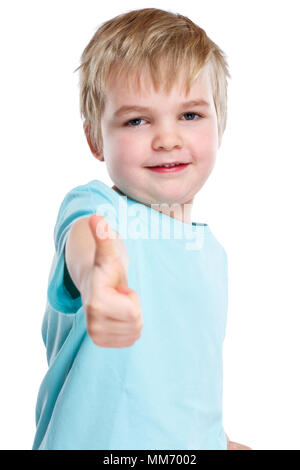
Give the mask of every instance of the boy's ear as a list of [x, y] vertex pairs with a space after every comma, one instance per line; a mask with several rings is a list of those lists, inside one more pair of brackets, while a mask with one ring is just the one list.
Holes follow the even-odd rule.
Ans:
[[101, 161], [104, 161], [103, 151], [97, 151], [96, 150], [91, 142], [89, 130], [89, 126], [85, 123], [83, 125], [84, 130], [87, 140], [89, 146], [91, 151], [95, 157]]

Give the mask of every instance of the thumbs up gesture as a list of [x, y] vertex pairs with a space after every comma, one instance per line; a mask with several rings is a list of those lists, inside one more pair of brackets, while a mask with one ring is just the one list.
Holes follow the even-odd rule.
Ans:
[[94, 262], [86, 277], [84, 288], [82, 292], [82, 301], [86, 316], [88, 334], [96, 345], [104, 347], [119, 348], [131, 346], [140, 337], [143, 324], [141, 308], [138, 295], [134, 290], [128, 287], [126, 260], [124, 256], [127, 252], [124, 242], [116, 236], [116, 232], [111, 228], [103, 216], [94, 214], [89, 219], [89, 226], [95, 241], [96, 248]]

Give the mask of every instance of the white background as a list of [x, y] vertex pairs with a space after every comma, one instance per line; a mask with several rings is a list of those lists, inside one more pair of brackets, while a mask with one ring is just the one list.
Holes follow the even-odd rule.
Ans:
[[96, 178], [112, 186], [105, 165], [92, 156], [84, 136], [79, 110], [78, 72], [73, 73], [79, 62], [81, 53], [101, 23], [121, 13], [138, 8], [155, 7], [186, 15], [203, 28], [227, 55], [231, 76], [228, 92], [228, 122], [214, 171], [196, 198], [192, 220], [207, 223], [227, 251], [229, 264], [229, 306], [224, 352], [223, 424], [230, 439], [257, 449], [300, 449], [300, 388], [299, 361], [300, 357], [299, 244], [300, 237], [299, 214], [299, 104], [299, 21], [297, 1], [256, 0], [154, 1], [103, 2], [90, 0], [28, 1], [1, 2], [0, 22], [1, 46], [1, 275], [1, 416], [0, 449], [31, 449], [35, 431], [35, 407], [39, 386], [47, 370], [46, 353], [40, 333], [46, 298], [47, 279], [54, 251], [53, 231], [58, 209], [63, 197], [72, 188]]

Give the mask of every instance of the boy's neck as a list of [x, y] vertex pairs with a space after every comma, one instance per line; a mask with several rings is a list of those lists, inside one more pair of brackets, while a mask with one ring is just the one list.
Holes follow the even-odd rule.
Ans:
[[[132, 197], [125, 194], [115, 185], [111, 187], [120, 194], [126, 196], [135, 201], [145, 205], [164, 214], [168, 216], [179, 220], [184, 223], [188, 224], [192, 224], [191, 218], [192, 206], [192, 200], [186, 203], [177, 205], [171, 205], [170, 206], [166, 203], [160, 204], [159, 203], [151, 204], [145, 203], [132, 198]], [[172, 206], [174, 207], [172, 211]], [[176, 210], [176, 206], [177, 208], [179, 210]]]

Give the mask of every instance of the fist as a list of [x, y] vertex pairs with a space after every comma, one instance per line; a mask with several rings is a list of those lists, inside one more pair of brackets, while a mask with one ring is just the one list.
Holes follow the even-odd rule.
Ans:
[[94, 214], [90, 217], [89, 222], [90, 229], [95, 241], [95, 253], [93, 265], [86, 276], [82, 293], [82, 302], [86, 316], [87, 330], [89, 335], [95, 344], [102, 347], [119, 348], [131, 346], [140, 338], [143, 325], [142, 313], [138, 294], [128, 286], [126, 259], [127, 250], [123, 241], [109, 225], [103, 216]]

